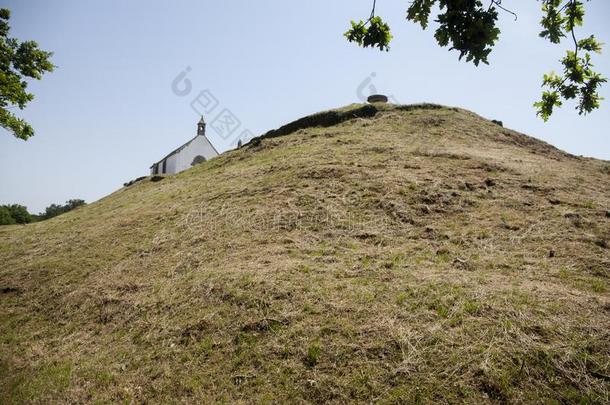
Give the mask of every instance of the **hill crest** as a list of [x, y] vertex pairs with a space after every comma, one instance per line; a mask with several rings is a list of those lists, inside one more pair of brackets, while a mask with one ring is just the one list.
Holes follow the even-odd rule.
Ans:
[[330, 114], [340, 121], [329, 126], [313, 125], [318, 118], [306, 118], [205, 163], [159, 182], [141, 181], [87, 206], [42, 223], [0, 228], [0, 397], [5, 402], [34, 401], [75, 402], [262, 402], [407, 403], [418, 402], [605, 402], [609, 396], [610, 315], [608, 242], [610, 238], [610, 162], [571, 156], [541, 141], [504, 128], [464, 110], [442, 107], [404, 107], [387, 105], [364, 117], [352, 113], [366, 107], [352, 105]]

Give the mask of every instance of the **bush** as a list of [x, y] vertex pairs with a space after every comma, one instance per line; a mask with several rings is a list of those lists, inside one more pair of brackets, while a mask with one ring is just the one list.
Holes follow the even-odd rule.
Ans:
[[8, 211], [10, 216], [13, 220], [12, 224], [13, 223], [24, 224], [32, 222], [32, 218], [26, 207], [18, 204], [14, 204], [10, 205], [5, 205], [1, 207]]
[[0, 225], [6, 225], [15, 224], [15, 221], [11, 214], [10, 210], [5, 206], [0, 206]]
[[46, 208], [44, 213], [41, 213], [39, 216], [41, 220], [46, 220], [70, 211], [86, 204], [84, 200], [80, 199], [74, 199], [67, 201], [65, 205], [53, 204]]

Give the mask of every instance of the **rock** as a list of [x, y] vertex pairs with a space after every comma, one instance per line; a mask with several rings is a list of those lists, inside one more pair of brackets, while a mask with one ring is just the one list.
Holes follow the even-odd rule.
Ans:
[[164, 178], [164, 176], [155, 175], [150, 178], [150, 181], [154, 182], [158, 182], [163, 180]]
[[548, 200], [551, 205], [557, 205], [561, 204], [561, 201], [560, 200], [555, 198], [552, 198]]
[[367, 102], [372, 103], [387, 103], [388, 101], [388, 97], [384, 95], [379, 94], [375, 94], [368, 97]]
[[498, 120], [492, 120], [491, 122], [502, 127], [503, 127], [503, 122]]

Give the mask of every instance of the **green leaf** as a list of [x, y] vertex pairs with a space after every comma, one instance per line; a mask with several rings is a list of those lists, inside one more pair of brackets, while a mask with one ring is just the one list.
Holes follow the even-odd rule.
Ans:
[[433, 6], [436, 0], [414, 0], [411, 4], [407, 11], [407, 20], [409, 20], [420, 24], [423, 29], [427, 28], [432, 6]]
[[10, 11], [6, 9], [0, 9], [0, 126], [12, 133], [15, 137], [25, 140], [34, 135], [34, 130], [28, 123], [8, 111], [9, 107], [17, 107], [22, 110], [34, 98], [33, 94], [27, 92], [27, 85], [26, 78], [41, 79], [44, 73], [53, 71], [54, 66], [50, 61], [51, 53], [39, 49], [37, 42], [31, 41], [19, 42], [16, 38], [8, 38], [9, 30], [8, 21], [10, 17]]
[[363, 47], [377, 47], [382, 51], [388, 51], [392, 36], [390, 32], [390, 27], [379, 17], [374, 17], [365, 22], [361, 21], [357, 23], [351, 20], [351, 28], [343, 34], [349, 42], [354, 42]]
[[541, 117], [545, 122], [549, 119], [553, 112], [554, 107], [561, 107], [562, 103], [559, 98], [559, 94], [555, 91], [545, 91], [542, 96], [542, 100], [538, 102], [534, 103], [534, 105], [537, 109], [537, 115]]

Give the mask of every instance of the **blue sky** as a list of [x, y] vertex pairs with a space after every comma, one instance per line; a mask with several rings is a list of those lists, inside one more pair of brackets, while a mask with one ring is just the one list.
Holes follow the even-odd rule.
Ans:
[[[346, 42], [342, 35], [351, 20], [366, 17], [370, 11], [370, 0], [248, 1], [177, 0], [172, 2], [145, 0], [68, 1], [64, 0], [0, 1], [0, 6], [12, 9], [12, 36], [38, 41], [42, 49], [54, 51], [55, 71], [29, 86], [37, 98], [20, 114], [34, 126], [37, 135], [24, 143], [0, 129], [0, 203], [21, 203], [36, 213], [48, 205], [79, 197], [91, 202], [121, 187], [122, 183], [147, 173], [151, 164], [195, 135], [198, 116], [191, 105], [194, 100], [198, 111], [213, 96], [215, 108], [205, 117], [210, 123], [221, 111], [229, 110], [242, 124], [227, 140], [211, 132], [212, 143], [221, 151], [229, 147], [237, 134], [247, 129], [256, 135], [307, 114], [359, 101], [358, 89], [364, 83], [366, 93], [370, 85], [402, 103], [433, 102], [466, 108], [488, 118], [502, 120], [506, 126], [537, 137], [571, 153], [610, 160], [608, 101], [589, 117], [579, 117], [570, 103], [560, 110], [546, 124], [537, 118], [531, 104], [539, 98], [542, 74], [558, 67], [568, 43], [557, 46], [538, 38], [540, 12], [537, 0], [503, 2], [519, 14], [517, 22], [508, 14], [501, 15], [501, 39], [490, 58], [491, 65], [477, 67], [457, 60], [457, 54], [436, 46], [431, 29], [424, 31], [404, 19], [409, 0], [378, 0], [378, 13], [391, 23], [395, 38], [390, 53], [360, 48]], [[587, 4], [588, 11], [582, 36], [594, 33], [603, 42], [610, 43], [610, 2], [595, 0]], [[595, 58], [597, 70], [610, 77], [610, 48]], [[609, 85], [601, 93], [610, 99]], [[184, 80], [175, 79], [188, 70]]]

